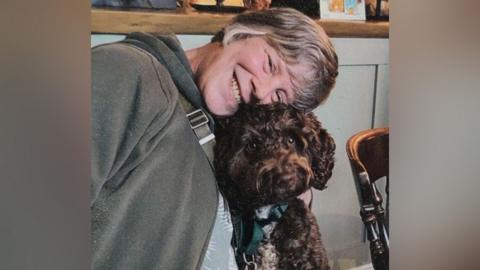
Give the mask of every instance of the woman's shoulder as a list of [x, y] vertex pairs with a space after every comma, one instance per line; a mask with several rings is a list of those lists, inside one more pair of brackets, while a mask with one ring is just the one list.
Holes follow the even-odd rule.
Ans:
[[144, 69], [145, 66], [151, 66], [153, 58], [152, 55], [137, 47], [133, 45], [127, 43], [121, 42], [114, 42], [116, 43], [104, 44], [92, 48], [92, 67], [95, 67], [95, 65], [105, 65], [110, 66], [112, 71], [116, 69], [129, 70], [135, 73], [140, 72]]
[[134, 45], [122, 42], [118, 42], [99, 46], [92, 49], [92, 92], [94, 101], [105, 99], [104, 102], [113, 103], [128, 110], [134, 109], [152, 116], [170, 112], [175, 106], [178, 100], [178, 90], [172, 79], [168, 69], [161, 63], [150, 53]]

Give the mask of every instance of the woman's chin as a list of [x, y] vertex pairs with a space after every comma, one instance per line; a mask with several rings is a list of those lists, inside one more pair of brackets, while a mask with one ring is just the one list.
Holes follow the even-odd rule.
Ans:
[[230, 116], [234, 114], [238, 109], [238, 104], [236, 103], [225, 104], [225, 103], [221, 105], [219, 104], [209, 104], [207, 101], [207, 104], [206, 104], [209, 109], [209, 111], [213, 114], [217, 116]]

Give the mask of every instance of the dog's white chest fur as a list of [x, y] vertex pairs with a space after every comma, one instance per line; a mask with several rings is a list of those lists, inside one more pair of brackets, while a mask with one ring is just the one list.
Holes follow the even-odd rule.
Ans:
[[278, 253], [274, 245], [271, 244], [269, 240], [263, 242], [261, 246], [258, 248], [259, 258], [258, 264], [259, 264], [258, 270], [274, 270], [278, 269], [278, 265], [279, 259]]

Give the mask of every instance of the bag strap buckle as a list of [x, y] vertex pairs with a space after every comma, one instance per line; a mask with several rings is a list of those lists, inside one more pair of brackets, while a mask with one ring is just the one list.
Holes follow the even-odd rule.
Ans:
[[186, 115], [190, 122], [190, 125], [192, 129], [195, 129], [203, 125], [208, 124], [209, 120], [208, 118], [203, 111], [204, 110], [198, 109]]
[[214, 134], [211, 131], [208, 125], [209, 121], [208, 117], [206, 115], [203, 110], [199, 109], [198, 109], [186, 114], [186, 115], [190, 123], [190, 125], [192, 129], [196, 135], [199, 141], [199, 144], [203, 146], [205, 144], [211, 141], [215, 138]]

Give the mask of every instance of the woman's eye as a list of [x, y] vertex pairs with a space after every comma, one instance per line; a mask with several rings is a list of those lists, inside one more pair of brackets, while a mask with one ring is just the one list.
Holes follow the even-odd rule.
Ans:
[[272, 60], [269, 54], [268, 56], [267, 54], [268, 58], [269, 70], [272, 74], [273, 72], [273, 65]]

